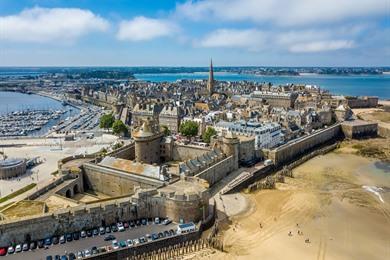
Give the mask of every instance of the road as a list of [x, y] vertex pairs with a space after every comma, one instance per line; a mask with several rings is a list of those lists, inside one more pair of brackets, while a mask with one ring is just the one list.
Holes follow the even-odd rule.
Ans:
[[[54, 259], [54, 255], [64, 255], [66, 250], [67, 254], [68, 253], [72, 252], [76, 254], [79, 251], [83, 251], [86, 249], [90, 250], [93, 246], [100, 247], [104, 246], [111, 245], [111, 241], [104, 241], [104, 235], [100, 236], [81, 238], [79, 240], [50, 246], [49, 249], [40, 248], [30, 251], [12, 254], [5, 257], [1, 257], [1, 259], [10, 260], [23, 260], [30, 259], [32, 260], [39, 259], [45, 260], [47, 255], [52, 255]], [[148, 234], [156, 233], [165, 231], [170, 229], [177, 230], [177, 224], [172, 223], [168, 225], [159, 225], [151, 224], [144, 226], [140, 226], [132, 228], [127, 229], [123, 232], [115, 232], [109, 233], [114, 235], [118, 241], [138, 238]]]

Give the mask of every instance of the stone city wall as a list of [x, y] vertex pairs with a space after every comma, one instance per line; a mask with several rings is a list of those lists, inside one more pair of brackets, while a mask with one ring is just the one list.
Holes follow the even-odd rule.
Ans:
[[194, 176], [200, 178], [207, 180], [210, 186], [211, 186], [217, 182], [222, 179], [234, 170], [235, 159], [233, 155], [232, 155], [210, 166], [203, 171], [202, 171]]
[[174, 145], [172, 159], [175, 161], [185, 161], [202, 155], [212, 150], [209, 149], [204, 147], [187, 145]]
[[349, 122], [345, 122], [341, 124], [342, 130], [346, 138], [358, 138], [368, 136], [376, 136], [378, 133], [378, 123], [368, 122], [363, 123], [355, 124]]
[[[0, 221], [0, 247], [9, 246], [10, 243], [22, 243], [28, 239], [35, 240], [39, 240], [48, 237], [92, 228], [121, 221], [135, 220], [141, 218], [168, 217], [175, 221], [179, 221], [182, 217], [186, 221], [191, 221], [196, 222], [209, 217], [209, 211], [205, 205], [206, 212], [200, 214], [201, 210], [199, 205], [199, 201], [172, 201], [157, 195], [157, 190], [149, 190], [137, 192], [136, 196], [104, 202], [86, 205], [81, 205], [74, 207], [57, 211], [54, 213], [45, 213], [39, 216], [10, 220], [6, 220]], [[181, 213], [185, 210], [184, 215]]]
[[378, 127], [378, 134], [380, 137], [389, 138], [390, 136], [390, 128], [379, 124]]
[[301, 155], [309, 151], [315, 147], [322, 144], [332, 140], [337, 140], [342, 134], [340, 124], [336, 124], [327, 128], [316, 132], [307, 136], [302, 137], [290, 142], [270, 151], [267, 157], [272, 160], [277, 167], [281, 165], [292, 161]]
[[135, 158], [135, 144], [133, 143], [126, 145], [107, 154], [107, 156], [109, 156], [123, 159], [130, 160], [134, 160]]
[[110, 196], [119, 196], [129, 194], [134, 194], [134, 186], [139, 186], [142, 188], [154, 188], [163, 186], [163, 182], [155, 179], [139, 175], [129, 173], [125, 173], [121, 171], [115, 169], [89, 163], [85, 163], [83, 166], [84, 172], [84, 184], [87, 189], [98, 191]]
[[373, 108], [378, 106], [378, 97], [359, 97], [357, 98], [348, 98], [347, 101], [348, 106], [352, 109], [355, 108]]

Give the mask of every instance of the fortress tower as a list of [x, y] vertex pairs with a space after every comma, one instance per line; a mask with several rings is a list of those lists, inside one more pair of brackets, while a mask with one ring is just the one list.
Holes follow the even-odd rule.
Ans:
[[163, 134], [159, 131], [152, 128], [149, 120], [146, 120], [142, 126], [133, 131], [132, 135], [135, 141], [135, 161], [148, 164], [159, 163], [160, 161], [160, 144]]
[[207, 83], [207, 87], [208, 93], [210, 96], [214, 93], [214, 84], [213, 67], [212, 61], [211, 59], [210, 63], [209, 78]]
[[239, 168], [238, 166], [239, 156], [239, 140], [235, 134], [229, 131], [224, 136], [222, 140], [222, 151], [227, 155], [233, 155], [234, 159], [234, 168], [235, 170]]

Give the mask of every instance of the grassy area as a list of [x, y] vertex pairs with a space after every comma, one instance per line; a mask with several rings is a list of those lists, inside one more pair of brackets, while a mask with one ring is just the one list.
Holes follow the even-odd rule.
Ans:
[[0, 198], [0, 203], [2, 203], [8, 200], [18, 196], [21, 194], [22, 194], [27, 191], [32, 189], [33, 188], [37, 185], [36, 183], [32, 183], [28, 185], [8, 195], [4, 197]]

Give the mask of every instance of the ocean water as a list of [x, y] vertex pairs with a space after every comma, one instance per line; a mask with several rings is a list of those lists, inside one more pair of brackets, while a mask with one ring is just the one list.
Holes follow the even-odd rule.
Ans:
[[[215, 72], [214, 76], [216, 80], [227, 81], [239, 81], [244, 80], [260, 82], [270, 82], [275, 85], [286, 84], [290, 83], [301, 84], [316, 85], [328, 90], [332, 93], [341, 95], [364, 96], [377, 96], [381, 99], [390, 99], [390, 75], [367, 75], [347, 76], [325, 75], [315, 75], [315, 74], [296, 76], [262, 76], [246, 74], [225, 73], [221, 72]], [[136, 79], [158, 82], [173, 82], [182, 79], [207, 79], [209, 73], [163, 73], [159, 74], [135, 74]]]

